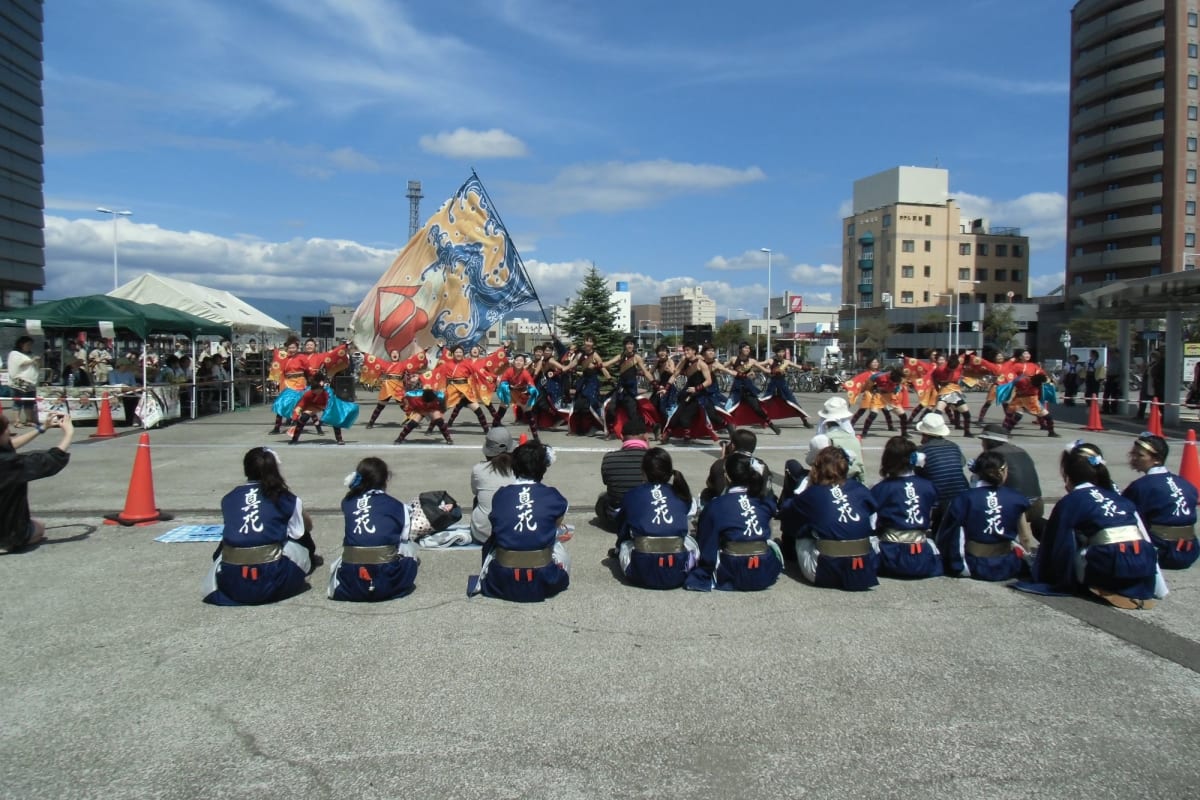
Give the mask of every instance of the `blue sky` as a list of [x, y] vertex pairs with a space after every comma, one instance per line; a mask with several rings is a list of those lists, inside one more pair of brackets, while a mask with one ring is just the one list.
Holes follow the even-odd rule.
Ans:
[[848, 212], [853, 180], [900, 164], [949, 168], [951, 191], [966, 211], [1030, 235], [1034, 293], [1057, 287], [1063, 271], [1070, 2], [1039, 0], [814, 3], [768, 0], [743, 4], [612, 0], [462, 0], [452, 5], [394, 0], [58, 0], [45, 7], [45, 85], [47, 287], [38, 300], [112, 288], [112, 223], [95, 206], [133, 210], [119, 225], [121, 283], [147, 270], [249, 295], [357, 304], [408, 240], [407, 180], [423, 182], [422, 222], [476, 169], [496, 203], [547, 307], [573, 294], [590, 261], [611, 279], [630, 281], [635, 303], [650, 302], [682, 285], [701, 284], [719, 308], [760, 309], [766, 296], [766, 247], [773, 249], [772, 289], [803, 293], [810, 304], [839, 301], [841, 215]]

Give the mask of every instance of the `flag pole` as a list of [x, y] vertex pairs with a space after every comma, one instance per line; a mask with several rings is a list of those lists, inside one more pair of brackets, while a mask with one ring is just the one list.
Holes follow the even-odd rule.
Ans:
[[542, 314], [544, 322], [553, 330], [553, 325], [542, 304], [535, 286], [511, 237], [508, 233], [508, 228], [500, 216], [496, 205], [473, 167], [472, 176], [478, 183], [483, 193], [484, 199], [487, 203], [491, 214], [506, 232], [506, 238], [514, 253], [516, 262], [525, 279], [533, 291], [535, 299]]

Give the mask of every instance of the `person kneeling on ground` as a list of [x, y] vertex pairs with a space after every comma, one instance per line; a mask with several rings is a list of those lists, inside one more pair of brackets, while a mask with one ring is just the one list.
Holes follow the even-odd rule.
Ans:
[[[68, 450], [73, 436], [73, 423], [68, 416], [61, 414], [48, 415], [45, 429], [41, 425], [13, 437], [13, 427], [8, 417], [0, 413], [0, 548], [12, 552], [38, 543], [45, 538], [45, 523], [32, 518], [28, 501], [28, 485], [30, 481], [55, 475], [65, 467], [69, 460]], [[48, 428], [61, 428], [62, 434], [59, 444], [46, 451], [20, 453], [16, 452], [42, 434]]]
[[1195, 526], [1197, 519], [1198, 491], [1190, 482], [1171, 472], [1164, 465], [1170, 449], [1162, 437], [1147, 432], [1139, 435], [1129, 453], [1130, 466], [1144, 475], [1131, 483], [1122, 494], [1134, 503], [1146, 527], [1157, 552], [1159, 564], [1163, 569], [1185, 569], [1195, 563], [1200, 553], [1196, 539]]
[[1034, 579], [1058, 591], [1072, 591], [1084, 588], [1114, 606], [1126, 609], [1148, 609], [1169, 592], [1158, 567], [1157, 554], [1132, 501], [1116, 493], [1101, 451], [1096, 445], [1076, 440], [1063, 455], [1059, 466], [1069, 493], [1055, 504], [1046, 528], [1034, 567]]
[[221, 501], [224, 526], [221, 543], [213, 555], [214, 562], [204, 582], [204, 601], [218, 605], [253, 605], [274, 602], [297, 594], [306, 588], [306, 577], [320, 562], [311, 533], [312, 521], [299, 498], [290, 491], [280, 472], [276, 454], [270, 449], [255, 446], [243, 458], [243, 470], [248, 482], [230, 491]]
[[595, 510], [601, 528], [614, 533], [618, 531], [618, 516], [622, 508], [624, 496], [629, 490], [643, 482], [642, 471], [643, 457], [648, 448], [645, 423], [639, 414], [627, 420], [622, 431], [622, 444], [620, 449], [604, 454], [601, 466], [601, 476], [606, 488], [597, 501]]
[[556, 539], [568, 506], [567, 499], [557, 490], [540, 482], [553, 459], [553, 451], [535, 439], [513, 450], [512, 467], [516, 482], [497, 489], [493, 496], [490, 519], [492, 532], [482, 551], [483, 559], [476, 590], [487, 596], [519, 602], [539, 602], [568, 588], [570, 562], [566, 548]]
[[1008, 471], [1004, 456], [996, 451], [987, 451], [978, 456], [970, 467], [977, 478], [975, 486], [952, 500], [943, 516], [938, 533], [938, 544], [943, 554], [946, 574], [988, 581], [1002, 581], [1018, 577], [1026, 554], [1031, 554], [1036, 545], [1026, 513], [1030, 505], [1029, 500], [1021, 493], [1006, 486]]
[[855, 591], [866, 590], [878, 584], [877, 573], [879, 557], [871, 545], [872, 519], [877, 506], [869, 490], [856, 480], [849, 479], [850, 457], [840, 446], [832, 445], [820, 450], [813, 460], [805, 489], [782, 498], [780, 513], [783, 546], [793, 541], [801, 573], [806, 580], [817, 586]]
[[364, 601], [380, 601], [404, 596], [413, 591], [419, 563], [416, 546], [410, 539], [409, 519], [405, 504], [385, 492], [390, 475], [386, 462], [374, 456], [360, 461], [355, 470], [346, 479], [348, 491], [342, 503], [345, 526], [342, 554], [331, 568], [328, 597], [335, 600]]
[[665, 449], [657, 447], [644, 452], [641, 470], [646, 482], [628, 491], [618, 519], [620, 527], [616, 548], [622, 571], [632, 583], [652, 589], [676, 589], [683, 585], [699, 554], [699, 548], [689, 531], [689, 516], [692, 504], [691, 492], [683, 475], [673, 468], [671, 456]]
[[774, 584], [782, 570], [783, 562], [778, 546], [771, 538], [771, 521], [776, 509], [774, 501], [763, 497], [767, 466], [759, 459], [738, 452], [726, 456], [725, 467], [727, 490], [705, 506], [699, 517], [697, 538], [701, 553], [696, 564], [687, 577], [685, 588], [695, 591], [708, 591], [712, 589], [749, 591], [765, 589]]

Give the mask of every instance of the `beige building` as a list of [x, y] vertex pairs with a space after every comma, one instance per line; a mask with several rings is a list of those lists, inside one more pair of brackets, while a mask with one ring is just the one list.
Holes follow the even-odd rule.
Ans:
[[681, 331], [685, 325], [716, 325], [716, 300], [704, 295], [702, 287], [681, 287], [679, 294], [660, 297], [660, 308], [662, 329], [666, 331]]
[[[899, 166], [854, 182], [854, 214], [844, 219], [842, 300], [864, 309], [879, 307], [908, 308], [952, 303], [957, 293], [957, 303], [986, 303], [1019, 302], [1028, 296], [1028, 239], [1016, 228], [990, 226], [988, 219], [963, 219], [958, 204], [949, 198], [947, 170]], [[850, 309], [842, 309], [843, 322], [851, 318]]]
[[1200, 138], [1200, 42], [1197, 0], [1082, 0], [1073, 7], [1071, 30], [1071, 73], [1066, 290], [1072, 296], [1115, 280], [1132, 279], [1196, 268], [1197, 143]]

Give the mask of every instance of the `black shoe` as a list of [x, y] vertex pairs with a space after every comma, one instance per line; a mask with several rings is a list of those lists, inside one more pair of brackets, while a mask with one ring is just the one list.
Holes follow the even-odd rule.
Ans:
[[365, 426], [365, 428], [369, 430], [374, 428], [374, 422], [368, 422]]
[[803, 424], [805, 428], [813, 428], [812, 424], [807, 416], [803, 416], [802, 419]]
[[1052, 431], [1051, 430], [1048, 434], [1049, 439], [1050, 438], [1061, 438], [1061, 435], [1056, 432]]
[[276, 426], [268, 432], [273, 435], [277, 435], [282, 433], [280, 426]]
[[609, 548], [607, 555], [611, 558], [617, 558], [618, 554], [617, 548]]
[[771, 430], [777, 435], [781, 435], [781, 430], [773, 421], [767, 423]]
[[315, 429], [315, 430], [318, 436], [319, 435], [323, 436], [323, 430], [322, 426], [318, 424]]

